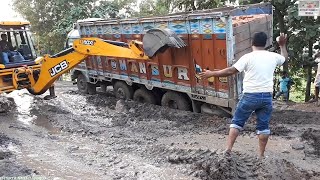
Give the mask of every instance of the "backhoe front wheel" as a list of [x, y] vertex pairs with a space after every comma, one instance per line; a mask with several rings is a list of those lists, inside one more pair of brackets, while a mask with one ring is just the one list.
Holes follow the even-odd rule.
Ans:
[[87, 81], [85, 77], [82, 73], [80, 73], [77, 78], [77, 85], [79, 92], [84, 94], [88, 94], [88, 85]]

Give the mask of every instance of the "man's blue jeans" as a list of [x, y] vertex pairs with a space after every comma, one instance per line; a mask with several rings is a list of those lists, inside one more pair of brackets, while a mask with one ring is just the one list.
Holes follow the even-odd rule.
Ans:
[[7, 64], [11, 61], [9, 61], [9, 56], [18, 55], [19, 55], [19, 53], [14, 51], [9, 51], [11, 52], [2, 52], [1, 55], [2, 53], [3, 64]]
[[271, 118], [272, 110], [272, 94], [271, 92], [267, 92], [265, 93], [244, 93], [242, 97], [238, 103], [234, 116], [232, 120], [232, 124], [230, 126], [231, 128], [235, 128], [241, 130], [242, 130], [245, 124], [245, 123], [254, 111], [257, 117], [257, 124], [256, 128], [257, 130], [257, 134], [270, 134], [269, 123]]

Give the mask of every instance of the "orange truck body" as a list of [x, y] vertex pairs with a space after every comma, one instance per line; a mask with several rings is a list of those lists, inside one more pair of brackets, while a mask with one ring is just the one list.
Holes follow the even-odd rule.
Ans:
[[[268, 3], [235, 8], [224, 8], [186, 13], [175, 14], [159, 17], [138, 18], [134, 19], [109, 20], [77, 21], [77, 27], [81, 37], [97, 37], [108, 40], [127, 42], [131, 40], [141, 40], [145, 32], [152, 28], [168, 28], [172, 30], [182, 38], [188, 46], [184, 48], [171, 48], [159, 55], [149, 60], [150, 61], [92, 56], [73, 70], [73, 77], [80, 72], [84, 74], [90, 83], [97, 83], [105, 81], [113, 81], [117, 80], [125, 81], [128, 85], [137, 84], [145, 86], [149, 90], [156, 88], [161, 89], [165, 91], [169, 90], [187, 94], [192, 102], [193, 106], [199, 102], [211, 106], [216, 106], [232, 113], [237, 103], [239, 95], [242, 91], [242, 73], [236, 76], [225, 78], [210, 78], [207, 80], [201, 80], [197, 78], [197, 74], [200, 69], [207, 69], [211, 70], [222, 69], [231, 66], [243, 55], [251, 51], [251, 39], [254, 32], [262, 31], [266, 32], [269, 38], [267, 46], [271, 46], [273, 38], [272, 29], [272, 6]], [[199, 111], [197, 106], [192, 108], [196, 111]]]

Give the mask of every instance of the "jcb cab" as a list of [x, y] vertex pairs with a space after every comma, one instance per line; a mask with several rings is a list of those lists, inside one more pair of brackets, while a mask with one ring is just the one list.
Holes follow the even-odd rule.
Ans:
[[15, 68], [24, 66], [28, 66], [34, 69], [38, 69], [41, 67], [36, 64], [35, 60], [37, 57], [32, 38], [31, 37], [31, 33], [29, 29], [31, 23], [27, 22], [20, 22], [9, 21], [5, 22], [0, 22], [0, 33], [1, 37], [0, 46], [0, 92], [10, 92], [16, 89], [23, 88], [23, 82], [19, 85], [13, 81], [13, 78], [18, 78], [22, 80], [28, 77], [17, 77], [13, 76], [13, 72]]

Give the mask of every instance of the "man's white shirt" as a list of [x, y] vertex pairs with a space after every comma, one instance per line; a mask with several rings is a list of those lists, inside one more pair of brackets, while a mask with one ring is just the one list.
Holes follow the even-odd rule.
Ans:
[[272, 92], [273, 92], [273, 79], [274, 73], [276, 66], [282, 65], [285, 61], [285, 57], [281, 55], [276, 53], [263, 50], [259, 50], [246, 54], [239, 59], [233, 66], [240, 72], [245, 72], [243, 83], [243, 92], [246, 93]]

